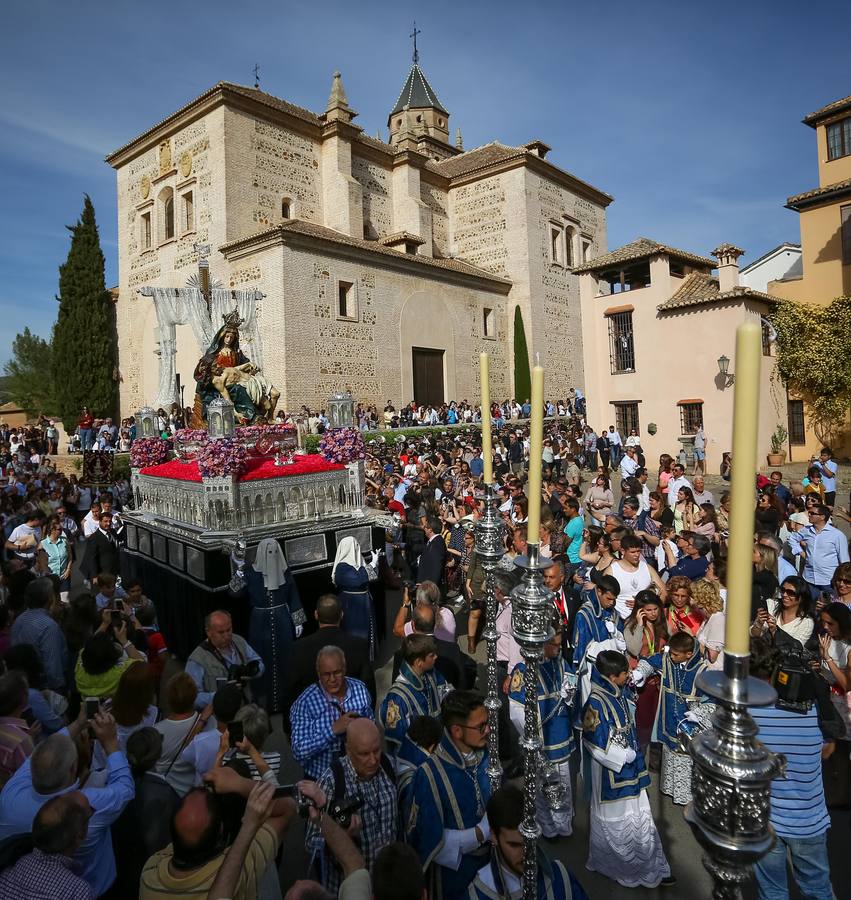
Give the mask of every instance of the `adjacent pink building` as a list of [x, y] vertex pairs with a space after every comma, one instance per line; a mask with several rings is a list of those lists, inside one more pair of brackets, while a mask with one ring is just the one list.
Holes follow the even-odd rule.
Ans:
[[[744, 251], [725, 243], [712, 252], [716, 260], [683, 251], [643, 237], [574, 269], [579, 274], [588, 422], [596, 431], [615, 423], [624, 439], [634, 427], [639, 434], [651, 474], [655, 474], [661, 452], [676, 457], [683, 448], [690, 459], [697, 427], [702, 423], [706, 437], [706, 471], [718, 473], [723, 453], [732, 449], [732, 431], [735, 331], [741, 322], [766, 316], [776, 300], [771, 296], [739, 284], [738, 258]], [[764, 347], [760, 407], [759, 438], [760, 465], [764, 465], [773, 431], [785, 418], [786, 400], [782, 384], [772, 382], [773, 359], [768, 326], [763, 323]]]

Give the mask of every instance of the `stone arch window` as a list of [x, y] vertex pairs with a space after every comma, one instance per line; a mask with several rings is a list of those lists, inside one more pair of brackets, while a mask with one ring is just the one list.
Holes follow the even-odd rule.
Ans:
[[565, 229], [565, 267], [572, 268], [575, 264], [575, 239], [576, 231], [574, 227], [568, 225]]
[[175, 237], [175, 223], [174, 192], [171, 187], [166, 187], [159, 193], [159, 235], [160, 243], [171, 240]]
[[281, 201], [281, 217], [286, 220], [293, 218], [293, 200], [289, 197], [283, 197]]

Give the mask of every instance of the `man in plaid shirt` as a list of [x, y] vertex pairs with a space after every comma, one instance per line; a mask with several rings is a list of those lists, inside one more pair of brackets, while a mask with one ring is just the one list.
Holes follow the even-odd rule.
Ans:
[[374, 720], [371, 697], [363, 682], [346, 676], [345, 655], [340, 648], [331, 645], [321, 648], [317, 655], [317, 672], [320, 683], [311, 685], [297, 699], [289, 712], [292, 729], [291, 744], [293, 756], [302, 766], [307, 777], [317, 781], [330, 766], [333, 760], [342, 754], [348, 728], [359, 718]]
[[[388, 758], [382, 753], [380, 735], [375, 723], [361, 718], [351, 723], [347, 729], [346, 754], [333, 762], [319, 780], [318, 785], [328, 800], [352, 800], [360, 804], [347, 831], [359, 847], [366, 869], [370, 870], [379, 850], [401, 838], [395, 774]], [[336, 897], [342, 880], [342, 871], [332, 853], [326, 849], [322, 833], [316, 823], [309, 823], [306, 833], [306, 849], [320, 854], [322, 884]]]

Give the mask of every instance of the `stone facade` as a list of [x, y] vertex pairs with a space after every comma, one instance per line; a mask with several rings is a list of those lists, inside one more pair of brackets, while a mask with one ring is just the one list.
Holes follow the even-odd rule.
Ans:
[[[326, 113], [317, 115], [258, 91], [223, 82], [107, 158], [118, 174], [119, 278], [117, 309], [123, 416], [155, 398], [159, 379], [159, 356], [173, 351], [186, 405], [192, 405], [194, 365], [206, 348], [199, 347], [188, 324], [176, 325], [173, 347], [159, 329], [153, 300], [138, 293], [141, 286], [183, 287], [198, 274], [196, 244], [209, 245], [212, 281], [225, 289], [262, 291], [256, 312], [265, 372], [281, 391], [280, 407], [321, 406], [333, 390], [349, 388], [358, 401], [383, 405], [389, 398], [398, 406], [414, 397], [412, 347], [443, 350], [445, 399], [477, 399], [479, 351], [492, 353], [492, 396], [513, 396], [513, 321], [516, 306], [522, 311], [529, 349], [548, 369], [548, 395], [561, 397], [572, 386], [584, 386], [578, 282], [570, 267], [605, 250], [607, 195], [544, 160], [548, 148], [536, 141], [521, 148], [492, 143], [465, 153], [416, 126], [411, 112], [391, 145], [367, 136], [355, 125], [338, 77]], [[351, 308], [341, 317], [338, 301], [341, 282], [350, 290]]]

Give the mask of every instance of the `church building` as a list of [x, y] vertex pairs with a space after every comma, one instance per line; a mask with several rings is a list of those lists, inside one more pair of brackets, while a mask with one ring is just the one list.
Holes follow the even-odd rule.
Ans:
[[[279, 409], [322, 408], [332, 392], [349, 388], [357, 401], [375, 405], [477, 400], [479, 393], [478, 353], [491, 352], [491, 396], [500, 400], [515, 396], [514, 346], [521, 329], [532, 361], [537, 353], [548, 371], [547, 396], [562, 398], [571, 387], [584, 387], [579, 291], [574, 268], [606, 251], [606, 209], [612, 197], [547, 160], [551, 148], [538, 139], [516, 147], [495, 141], [465, 152], [459, 130], [451, 141], [450, 116], [419, 64], [417, 54], [388, 119], [389, 142], [368, 135], [357, 125], [339, 73], [335, 73], [325, 112], [313, 113], [256, 88], [220, 82], [107, 157], [117, 174], [119, 263], [117, 310], [122, 416], [146, 405], [193, 404], [195, 367], [228, 311], [239, 310], [241, 350], [280, 391]], [[203, 293], [207, 271], [213, 289]]]

